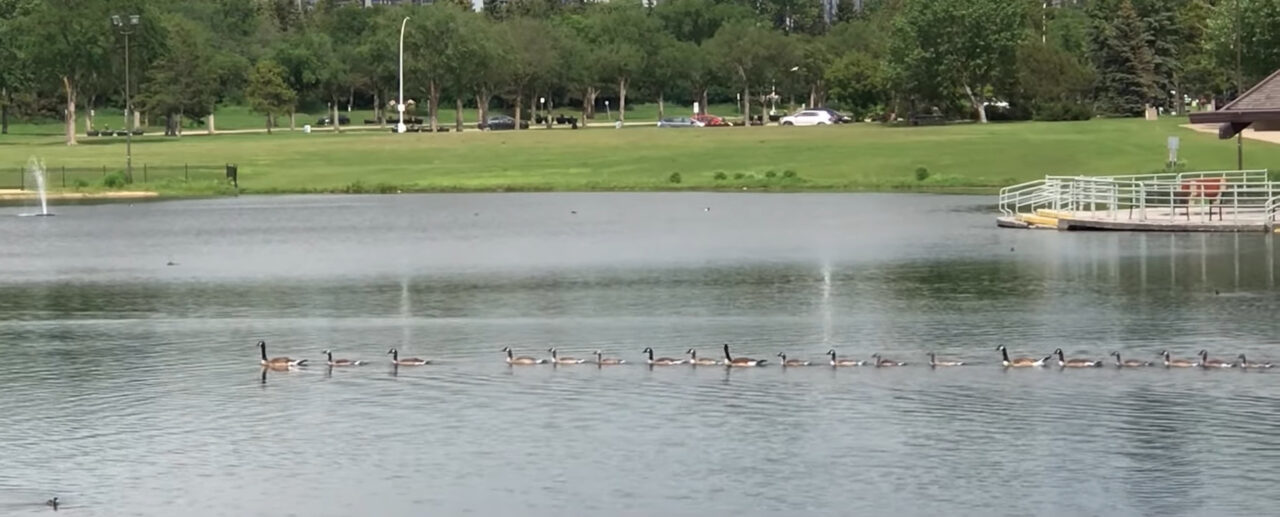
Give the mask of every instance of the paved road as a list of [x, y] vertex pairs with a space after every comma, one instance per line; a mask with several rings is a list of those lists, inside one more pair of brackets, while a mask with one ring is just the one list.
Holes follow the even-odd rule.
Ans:
[[[1280, 144], [1280, 132], [1259, 132], [1252, 129], [1245, 129], [1242, 134], [1245, 139], [1266, 142], [1274, 144]], [[1218, 134], [1218, 125], [1214, 124], [1185, 124], [1180, 127], [1182, 127], [1203, 133]]]

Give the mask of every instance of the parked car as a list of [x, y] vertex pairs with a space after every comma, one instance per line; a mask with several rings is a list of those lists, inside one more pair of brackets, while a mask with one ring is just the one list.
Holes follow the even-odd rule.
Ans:
[[814, 111], [822, 111], [828, 113], [832, 118], [835, 123], [849, 123], [854, 122], [854, 118], [829, 108], [813, 108]]
[[733, 125], [721, 117], [709, 114], [698, 114], [691, 117], [691, 119], [699, 123], [703, 126], [710, 127], [729, 126]]
[[662, 119], [657, 123], [657, 127], [671, 127], [675, 128], [692, 127], [702, 127], [702, 123], [689, 117], [667, 117]]
[[[505, 115], [493, 115], [488, 117], [485, 122], [477, 124], [478, 129], [499, 130], [515, 130], [515, 118]], [[529, 124], [527, 120], [522, 120], [520, 124], [520, 129], [529, 129]]]
[[813, 110], [804, 110], [791, 115], [781, 118], [781, 124], [785, 126], [806, 126], [827, 125], [835, 123], [831, 114], [825, 111]]
[[[316, 125], [319, 126], [326, 126], [332, 123], [332, 116], [326, 116], [317, 120]], [[350, 120], [348, 116], [339, 114], [339, 123], [342, 125], [350, 125]]]

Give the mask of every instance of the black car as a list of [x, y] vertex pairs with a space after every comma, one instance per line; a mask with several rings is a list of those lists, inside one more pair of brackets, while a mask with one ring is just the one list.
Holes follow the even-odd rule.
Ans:
[[[331, 124], [332, 120], [332, 116], [328, 116], [317, 119], [316, 126], [326, 126]], [[339, 115], [339, 123], [342, 125], [350, 125], [350, 120], [347, 115]]]
[[[492, 115], [484, 122], [477, 124], [478, 129], [499, 130], [511, 130], [515, 129], [515, 118], [505, 115]], [[522, 120], [520, 124], [520, 129], [529, 129], [529, 124], [527, 120]]]
[[850, 116], [840, 113], [835, 110], [827, 108], [812, 108], [812, 111], [821, 111], [830, 114], [833, 121], [837, 123], [849, 123], [854, 121]]

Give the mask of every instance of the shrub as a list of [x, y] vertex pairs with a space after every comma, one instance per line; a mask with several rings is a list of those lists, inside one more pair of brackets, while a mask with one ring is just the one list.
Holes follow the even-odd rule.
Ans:
[[746, 174], [740, 172], [736, 173], [735, 173], [733, 177], [737, 180], [741, 180], [745, 178]]
[[105, 188], [117, 189], [125, 187], [128, 183], [125, 174], [119, 171], [108, 174], [103, 177], [102, 183]]
[[795, 178], [797, 177], [797, 173], [793, 170], [784, 170], [782, 177], [788, 179]]
[[1034, 111], [1034, 120], [1041, 121], [1080, 121], [1093, 119], [1095, 115], [1093, 109], [1090, 105], [1082, 103], [1064, 102], [1049, 102], [1037, 105]]
[[713, 178], [718, 181], [727, 179], [727, 175], [722, 171], [718, 171], [714, 174]]
[[765, 177], [771, 179], [777, 177], [777, 173], [775, 171], [771, 170], [765, 173]]
[[918, 167], [915, 171], [915, 177], [917, 181], [923, 181], [927, 180], [930, 176], [929, 170], [925, 167]]
[[74, 188], [79, 189], [87, 188], [90, 184], [82, 178], [76, 178], [73, 183]]
[[678, 184], [682, 182], [682, 175], [678, 172], [673, 172], [668, 178], [669, 183]]

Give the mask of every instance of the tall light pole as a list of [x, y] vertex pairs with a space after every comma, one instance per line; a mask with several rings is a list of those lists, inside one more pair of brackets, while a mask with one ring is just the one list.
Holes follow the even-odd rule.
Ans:
[[397, 102], [398, 118], [398, 122], [396, 128], [398, 133], [405, 133], [407, 128], [404, 121], [405, 113], [405, 108], [403, 90], [404, 79], [403, 75], [404, 57], [403, 43], [404, 37], [405, 27], [409, 19], [406, 15], [402, 22], [399, 41], [399, 90]]
[[140, 15], [127, 15], [127, 21], [118, 15], [111, 16], [111, 23], [124, 35], [125, 41], [125, 90], [126, 104], [125, 108], [126, 128], [126, 174], [128, 180], [131, 184], [133, 180], [132, 169], [131, 142], [134, 127], [131, 101], [130, 82], [129, 37], [139, 24]]

